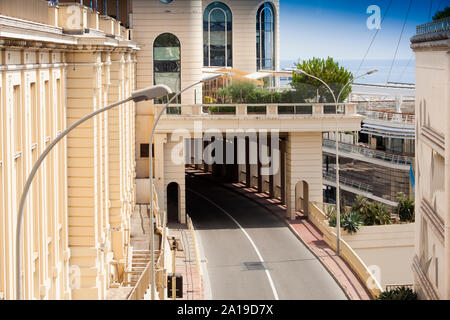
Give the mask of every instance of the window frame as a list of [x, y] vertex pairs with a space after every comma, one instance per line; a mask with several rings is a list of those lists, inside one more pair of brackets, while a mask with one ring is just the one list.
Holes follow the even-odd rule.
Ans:
[[[207, 6], [204, 11], [203, 16], [203, 33], [207, 32], [207, 43], [202, 45], [207, 47], [207, 52], [208, 58], [206, 64], [206, 60], [204, 57], [204, 67], [225, 67], [225, 68], [233, 66], [233, 14], [229, 6], [222, 2], [218, 1], [214, 1]], [[223, 66], [219, 66], [211, 65], [211, 17], [212, 13], [217, 10], [222, 11], [224, 18], [224, 24], [225, 28], [224, 33], [224, 41], [225, 47], [224, 62], [225, 62]], [[207, 30], [205, 30], [205, 23], [207, 23]], [[207, 12], [207, 20], [204, 19]], [[231, 27], [229, 30], [228, 28], [230, 23]], [[229, 37], [228, 33], [231, 33], [231, 37]], [[215, 7], [215, 5], [220, 5], [219, 7]], [[204, 41], [205, 43], [205, 38], [203, 35]], [[230, 54], [227, 52], [230, 51]]]
[[[276, 23], [275, 8], [272, 3], [267, 1], [260, 5], [257, 11], [256, 17], [257, 21], [257, 67], [257, 71], [264, 70], [275, 70], [275, 63], [276, 59], [275, 54], [275, 33]], [[271, 44], [272, 42], [271, 51], [271, 69], [268, 69], [262, 66], [266, 64], [264, 62], [269, 59], [263, 59], [263, 51], [265, 57], [265, 48], [263, 48], [263, 33], [266, 33], [265, 28], [265, 23], [262, 23], [262, 19], [263, 15], [266, 10], [269, 10], [271, 17]], [[259, 47], [258, 44], [258, 38], [259, 40]], [[259, 31], [259, 37], [258, 35]], [[259, 48], [259, 54], [258, 52]]]

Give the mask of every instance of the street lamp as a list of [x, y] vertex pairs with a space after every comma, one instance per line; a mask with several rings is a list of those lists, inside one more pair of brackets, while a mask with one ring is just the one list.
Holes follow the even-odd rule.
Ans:
[[17, 300], [21, 300], [21, 259], [20, 255], [21, 251], [21, 229], [23, 217], [23, 212], [27, 196], [35, 175], [45, 158], [56, 145], [60, 141], [74, 129], [83, 123], [97, 115], [102, 113], [127, 102], [132, 101], [137, 102], [149, 100], [168, 95], [172, 92], [170, 88], [164, 85], [157, 85], [133, 92], [130, 97], [114, 103], [97, 110], [87, 115], [74, 123], [66, 129], [56, 138], [49, 145], [43, 152], [33, 167], [28, 177], [21, 196], [17, 220], [16, 235], [16, 287], [17, 292], [16, 296]]
[[[151, 241], [151, 249], [150, 247], [151, 255], [152, 270], [151, 275], [151, 300], [155, 300], [155, 270], [154, 247], [154, 228], [153, 201], [153, 151], [151, 147], [149, 149], [149, 156], [150, 162], [149, 166], [150, 188], [150, 214], [151, 236], [150, 243]], [[180, 91], [171, 98], [156, 117], [151, 133], [150, 140], [150, 147], [152, 146], [157, 125], [160, 119], [171, 103], [177, 99], [181, 94], [190, 89], [202, 83], [212, 81], [221, 77], [226, 73], [219, 74], [212, 74], [204, 76], [203, 79], [192, 84]], [[165, 222], [168, 219], [164, 219]]]
[[321, 79], [315, 76], [309, 74], [301, 69], [297, 69], [293, 73], [301, 74], [312, 78], [320, 82], [325, 85], [332, 95], [335, 103], [336, 113], [336, 129], [335, 133], [336, 143], [336, 218], [337, 240], [337, 254], [340, 255], [340, 241], [341, 237], [340, 222], [340, 183], [339, 179], [340, 175], [339, 166], [339, 145], [338, 136], [339, 132], [337, 115], [338, 113], [338, 103], [342, 93], [343, 93], [348, 86], [354, 83], [354, 81], [365, 76], [378, 72], [379, 71], [375, 69], [367, 72], [352, 79], [346, 83], [339, 93], [337, 100], [333, 91], [328, 84]]

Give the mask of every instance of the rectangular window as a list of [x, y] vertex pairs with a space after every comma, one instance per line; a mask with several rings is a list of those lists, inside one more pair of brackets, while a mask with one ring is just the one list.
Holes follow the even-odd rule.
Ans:
[[45, 122], [45, 128], [44, 130], [45, 134], [45, 138], [50, 137], [51, 133], [51, 115], [50, 100], [49, 81], [45, 81], [44, 88], [45, 86], [45, 95], [44, 112], [46, 121]]
[[39, 125], [37, 115], [38, 114], [37, 107], [37, 98], [36, 87], [36, 83], [31, 83], [30, 86], [30, 95], [31, 123], [31, 129], [30, 127], [31, 132], [31, 136], [32, 138], [31, 143], [33, 144], [37, 142], [38, 133], [38, 129]]
[[140, 144], [140, 157], [143, 158], [148, 158], [149, 156], [149, 144]]
[[14, 86], [13, 89], [13, 116], [14, 138], [13, 136], [14, 142], [14, 147], [13, 149], [15, 153], [22, 151], [22, 107], [20, 91], [20, 86]]
[[61, 116], [63, 113], [61, 99], [61, 80], [57, 78], [56, 83], [57, 100], [56, 103], [56, 113], [54, 114], [55, 118], [56, 130], [58, 131], [63, 129], [61, 120], [62, 116]]

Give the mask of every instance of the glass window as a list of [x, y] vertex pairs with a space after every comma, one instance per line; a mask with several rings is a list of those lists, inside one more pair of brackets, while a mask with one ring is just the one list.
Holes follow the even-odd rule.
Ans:
[[[158, 36], [155, 41], [153, 50], [154, 68], [153, 72], [155, 85], [162, 84], [167, 85], [175, 94], [181, 90], [181, 49], [179, 39], [174, 35], [169, 33], [165, 33]], [[157, 103], [164, 103], [168, 98], [164, 98], [162, 99], [158, 99]], [[173, 103], [181, 103], [180, 97], [179, 99]]]
[[274, 9], [271, 3], [267, 2], [260, 6], [257, 12], [257, 25], [256, 27], [257, 39], [256, 43], [257, 47], [257, 70], [275, 70], [274, 35]]
[[232, 13], [228, 6], [220, 2], [213, 2], [205, 9], [204, 16], [204, 66], [232, 67]]

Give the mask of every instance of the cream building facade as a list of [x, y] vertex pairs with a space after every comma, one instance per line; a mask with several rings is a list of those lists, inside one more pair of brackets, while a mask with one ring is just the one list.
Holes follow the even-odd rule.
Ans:
[[[139, 89], [150, 85], [163, 83], [171, 86], [174, 92], [200, 81], [204, 72], [212, 72], [216, 69], [225, 67], [251, 73], [261, 70], [279, 70], [279, 0], [268, 1], [258, 0], [225, 0], [221, 1], [205, 0], [159, 1], [133, 0], [132, 5], [132, 24], [135, 40], [141, 47], [137, 54], [137, 85]], [[137, 104], [136, 133], [137, 161], [137, 178], [149, 178], [149, 159], [145, 156], [148, 152], [140, 153], [141, 148], [147, 152], [150, 144], [149, 139], [154, 117], [154, 109], [151, 102]], [[159, 37], [170, 34], [178, 44], [178, 48], [171, 47], [171, 52], [177, 51], [179, 57], [162, 58], [157, 43]], [[182, 95], [180, 104], [202, 104], [202, 85], [200, 84]], [[264, 21], [268, 24], [266, 41], [259, 41], [258, 33], [264, 32]], [[178, 80], [158, 78], [158, 74], [171, 74], [177, 74]], [[257, 22], [263, 20], [261, 28], [257, 27]], [[266, 66], [258, 61], [267, 59]], [[208, 59], [215, 53], [216, 59]], [[167, 68], [161, 73], [159, 68]], [[172, 63], [173, 67], [163, 65]], [[226, 42], [226, 51], [222, 48]]]
[[450, 299], [450, 95], [450, 31], [441, 28], [449, 21], [448, 17], [445, 23], [432, 23], [418, 27], [416, 36], [411, 39], [412, 47], [416, 56], [416, 184], [415, 205], [416, 209], [415, 256], [413, 261], [414, 283], [421, 299]]
[[[135, 88], [136, 44], [130, 40], [129, 31], [116, 20], [100, 14], [81, 4], [61, 4], [57, 7], [49, 7], [47, 1], [36, 0], [2, 1], [0, 3], [0, 188], [0, 296], [5, 299], [15, 299], [15, 241], [18, 204], [26, 178], [32, 166], [47, 145], [65, 128], [81, 117], [103, 106], [129, 96]], [[129, 232], [129, 220], [135, 201], [135, 146], [134, 142], [135, 105], [130, 102], [89, 121], [78, 128], [58, 145], [47, 158], [37, 174], [27, 200], [23, 227], [22, 266], [22, 298], [27, 299], [105, 299], [109, 289], [127, 282], [125, 278], [131, 266], [131, 252]]]

